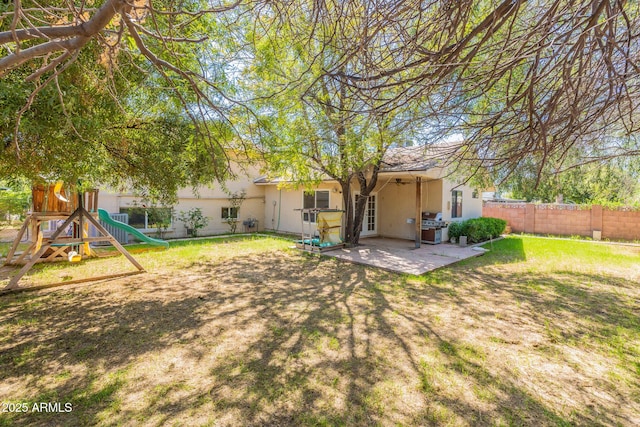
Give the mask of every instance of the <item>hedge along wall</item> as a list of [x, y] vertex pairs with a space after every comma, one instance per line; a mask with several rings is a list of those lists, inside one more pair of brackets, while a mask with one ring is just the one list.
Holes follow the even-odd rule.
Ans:
[[597, 232], [601, 232], [601, 237], [607, 239], [640, 240], [640, 211], [633, 208], [604, 208], [598, 205], [587, 206], [579, 205], [554, 204], [510, 203], [496, 203], [486, 202], [483, 206], [483, 216], [505, 219], [513, 232], [521, 232], [538, 234], [577, 235], [597, 238]]

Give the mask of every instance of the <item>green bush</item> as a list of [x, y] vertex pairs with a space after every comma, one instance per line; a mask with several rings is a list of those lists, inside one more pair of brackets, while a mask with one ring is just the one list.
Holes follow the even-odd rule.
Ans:
[[464, 231], [464, 222], [453, 222], [449, 224], [448, 229], [448, 234], [451, 241], [455, 240], [457, 241], [461, 235], [466, 235]]
[[203, 215], [200, 208], [193, 208], [187, 211], [180, 211], [178, 218], [185, 226], [190, 237], [197, 237], [198, 230], [207, 226], [209, 221], [208, 218]]
[[467, 236], [467, 241], [470, 243], [476, 243], [488, 240], [491, 238], [500, 236], [504, 231], [506, 227], [506, 221], [498, 218], [482, 217], [459, 222], [452, 222], [449, 226], [448, 230], [449, 238], [452, 239], [458, 240], [460, 236]]

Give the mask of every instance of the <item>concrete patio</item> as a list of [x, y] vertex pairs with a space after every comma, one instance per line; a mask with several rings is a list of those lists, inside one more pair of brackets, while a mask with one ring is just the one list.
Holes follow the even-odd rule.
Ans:
[[465, 259], [482, 255], [487, 250], [477, 247], [462, 247], [448, 243], [444, 243], [436, 245], [422, 244], [420, 248], [415, 248], [415, 241], [378, 237], [364, 238], [360, 240], [361, 245], [355, 248], [347, 248], [324, 252], [323, 255], [330, 256], [354, 263], [372, 266], [395, 272], [418, 275], [452, 264]]

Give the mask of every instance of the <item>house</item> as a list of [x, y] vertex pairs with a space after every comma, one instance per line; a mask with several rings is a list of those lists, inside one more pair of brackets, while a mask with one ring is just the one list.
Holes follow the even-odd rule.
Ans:
[[[436, 161], [425, 155], [421, 147], [390, 149], [380, 170], [377, 184], [368, 201], [361, 237], [378, 236], [414, 240], [416, 235], [416, 213], [421, 212], [442, 213], [442, 221], [459, 221], [482, 216], [482, 200], [479, 191], [466, 185], [459, 185], [447, 177], [446, 169], [439, 166]], [[321, 208], [344, 209], [341, 188], [335, 180], [325, 179], [313, 189], [292, 189], [285, 181], [259, 176], [258, 167], [246, 169], [237, 179], [226, 183], [229, 192], [246, 191], [246, 197], [238, 212], [230, 212], [229, 194], [219, 188], [201, 188], [197, 197], [191, 189], [180, 190], [178, 204], [172, 208], [176, 213], [198, 206], [209, 219], [209, 226], [199, 231], [199, 235], [219, 234], [229, 232], [229, 226], [226, 219], [230, 214], [237, 217], [239, 231], [245, 230], [244, 222], [251, 218], [256, 220], [256, 227], [248, 231], [269, 230], [290, 233], [300, 233], [302, 226], [313, 229], [315, 218], [308, 214], [301, 218], [300, 208]], [[112, 213], [129, 213], [130, 223], [146, 232], [154, 232], [145, 216], [140, 214], [140, 209], [134, 209], [138, 200], [133, 194], [101, 193], [101, 207]], [[169, 230], [169, 237], [186, 237], [186, 228], [175, 218]], [[444, 228], [442, 240], [446, 241], [448, 237]], [[353, 198], [357, 197], [357, 192], [353, 191]], [[132, 213], [139, 212], [135, 217]]]
[[[208, 220], [208, 225], [197, 232], [199, 236], [222, 234], [230, 232], [229, 218], [237, 220], [237, 232], [250, 231], [260, 231], [265, 229], [263, 222], [265, 209], [264, 189], [253, 184], [253, 177], [260, 175], [258, 167], [243, 165], [241, 169], [236, 164], [233, 171], [238, 177], [225, 183], [226, 189], [222, 189], [220, 185], [209, 187], [198, 188], [196, 193], [192, 188], [184, 188], [178, 191], [178, 203], [167, 209], [172, 211], [171, 224], [165, 234], [165, 238], [180, 238], [187, 237], [187, 230], [184, 224], [177, 219], [181, 212], [186, 212], [193, 208], [199, 208]], [[112, 214], [127, 214], [129, 225], [146, 234], [153, 234], [157, 232], [150, 214], [152, 210], [143, 206], [141, 198], [132, 193], [122, 193], [103, 188], [100, 192], [100, 208], [105, 210]], [[232, 208], [230, 201], [230, 194], [245, 192], [243, 203], [237, 211]], [[248, 228], [242, 223], [252, 218], [254, 227]], [[122, 220], [120, 216], [114, 219]]]
[[[437, 165], [437, 161], [429, 158], [422, 147], [404, 147], [389, 150], [383, 161], [376, 186], [368, 200], [361, 237], [379, 236], [393, 238], [414, 240], [416, 235], [416, 205], [419, 204], [421, 212], [442, 213], [442, 221], [459, 221], [482, 216], [482, 201], [479, 191], [465, 185], [459, 185], [447, 177], [446, 169]], [[342, 194], [339, 184], [333, 180], [326, 179], [309, 193], [302, 189], [294, 190], [282, 188], [282, 182], [268, 180], [262, 177], [254, 180], [255, 185], [264, 187], [265, 206], [264, 221], [265, 228], [284, 232], [299, 233], [301, 226], [300, 212], [293, 209], [306, 208], [323, 208], [344, 209]], [[447, 241], [448, 237], [444, 228], [442, 240]], [[420, 201], [416, 200], [418, 192], [416, 187], [420, 188]], [[358, 194], [354, 189], [353, 193], [354, 201]], [[306, 230], [308, 224], [304, 224]]]

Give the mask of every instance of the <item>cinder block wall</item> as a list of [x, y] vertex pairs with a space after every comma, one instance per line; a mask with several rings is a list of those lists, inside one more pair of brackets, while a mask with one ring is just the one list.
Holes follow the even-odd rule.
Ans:
[[526, 204], [522, 203], [514, 204], [487, 203], [483, 204], [482, 217], [491, 217], [504, 219], [514, 232], [524, 232], [525, 226], [525, 212]]
[[539, 234], [574, 235], [593, 237], [595, 231], [601, 232], [602, 238], [609, 239], [632, 240], [640, 240], [640, 211], [632, 208], [607, 209], [597, 204], [589, 207], [574, 205], [552, 204], [512, 203], [506, 204], [500, 203], [485, 203], [483, 207], [483, 216], [505, 219], [513, 232], [522, 232]]
[[591, 210], [582, 210], [568, 207], [577, 205], [534, 205], [534, 229], [533, 233], [538, 234], [575, 235], [586, 236], [592, 236], [591, 217]]
[[602, 234], [603, 238], [630, 240], [640, 240], [640, 211], [634, 210], [626, 210], [622, 209], [618, 210], [612, 210], [604, 209], [602, 213], [602, 223], [603, 227]]

